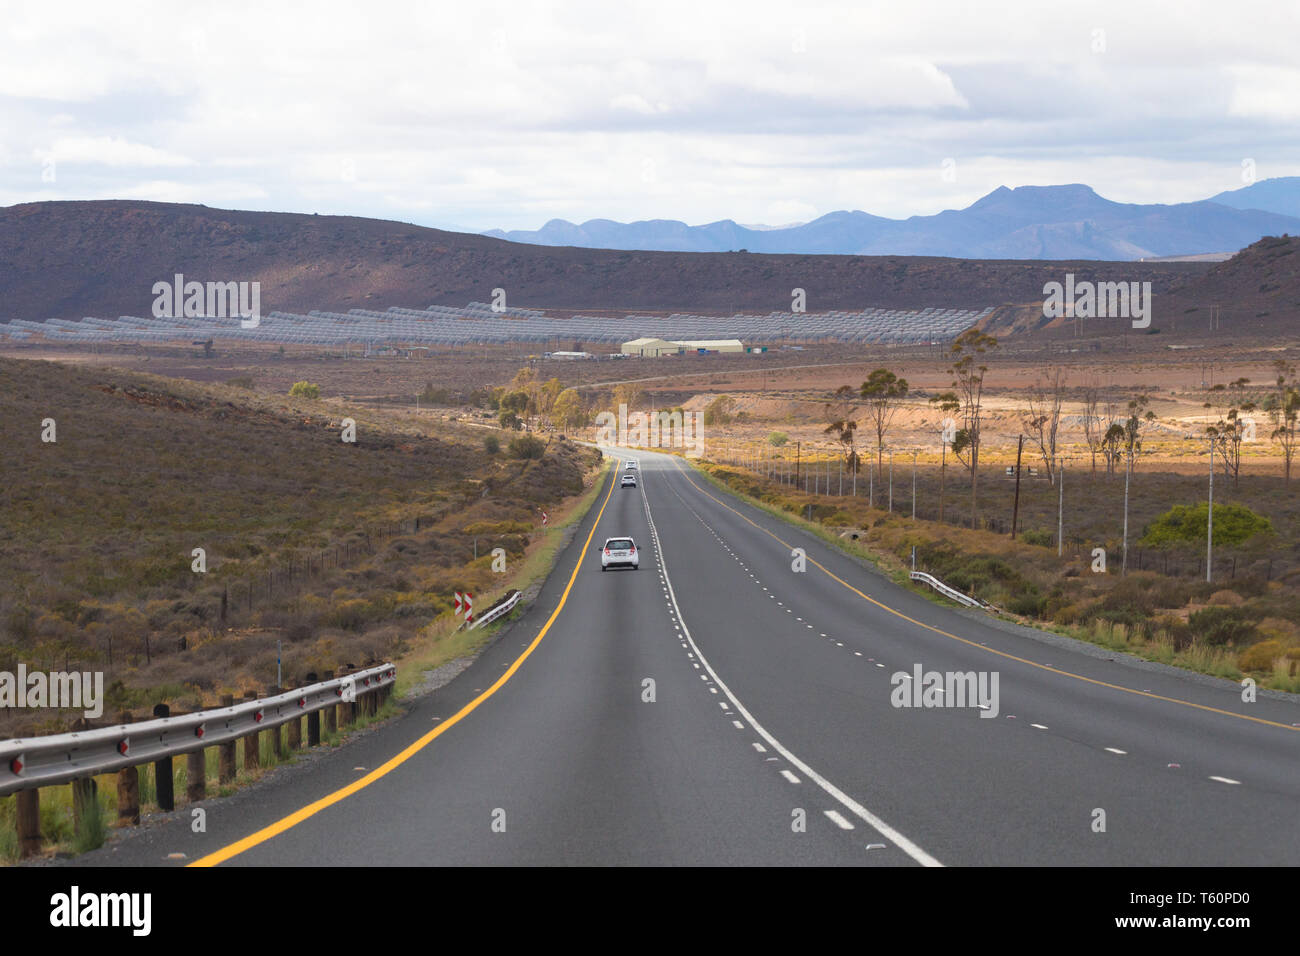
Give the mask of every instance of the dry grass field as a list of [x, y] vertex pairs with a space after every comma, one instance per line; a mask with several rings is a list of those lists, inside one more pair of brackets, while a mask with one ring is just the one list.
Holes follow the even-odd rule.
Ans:
[[[111, 370], [0, 359], [0, 426], [5, 504], [0, 516], [0, 668], [103, 670], [110, 690], [106, 714], [165, 701], [179, 711], [275, 683], [277, 642], [281, 642], [286, 683], [305, 674], [401, 653], [415, 633], [449, 612], [453, 590], [491, 590], [490, 549], [503, 546], [510, 560], [522, 560], [539, 527], [539, 511], [582, 491], [599, 456], [589, 450], [554, 437], [538, 459], [484, 450], [483, 429], [442, 422], [406, 420], [375, 411]], [[0, 731], [65, 729], [68, 715], [15, 710], [0, 714]], [[356, 442], [342, 441], [341, 418], [356, 419]], [[41, 441], [46, 419], [54, 419], [55, 442]], [[207, 571], [195, 571], [196, 548], [203, 548]]]

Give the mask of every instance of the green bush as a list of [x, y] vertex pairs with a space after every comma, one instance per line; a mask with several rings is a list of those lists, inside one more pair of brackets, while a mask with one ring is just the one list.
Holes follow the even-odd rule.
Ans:
[[[1206, 542], [1208, 530], [1208, 502], [1192, 505], [1176, 505], [1145, 528], [1139, 543], [1145, 547], [1167, 547]], [[1273, 534], [1271, 520], [1242, 505], [1234, 504], [1216, 504], [1214, 508], [1214, 544], [1225, 546], [1237, 545], [1258, 534]]]
[[546, 447], [545, 442], [535, 436], [529, 435], [524, 435], [511, 440], [508, 447], [510, 456], [517, 459], [538, 459], [542, 458]]
[[489, 435], [484, 438], [483, 446], [487, 454], [491, 455], [495, 455], [499, 453], [501, 448], [499, 438], [495, 435]]
[[1055, 537], [1053, 532], [1042, 529], [1028, 529], [1021, 533], [1021, 540], [1028, 544], [1044, 547], [1050, 547], [1055, 545]]
[[320, 396], [320, 386], [306, 381], [300, 381], [293, 384], [289, 392], [290, 397], [301, 397], [311, 399], [318, 399]]
[[1242, 607], [1211, 606], [1195, 612], [1190, 616], [1188, 624], [1193, 635], [1205, 643], [1213, 646], [1248, 643], [1255, 633], [1255, 623]]
[[1012, 613], [1025, 616], [1037, 618], [1041, 616], [1047, 599], [1033, 592], [1021, 594], [1012, 598], [1006, 605], [1006, 609]]

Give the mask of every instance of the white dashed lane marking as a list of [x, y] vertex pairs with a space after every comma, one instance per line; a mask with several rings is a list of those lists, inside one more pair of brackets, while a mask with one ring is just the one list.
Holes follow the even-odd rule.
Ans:
[[841, 829], [846, 830], [850, 830], [854, 829], [853, 824], [843, 817], [838, 811], [832, 810], [823, 811], [826, 816]]

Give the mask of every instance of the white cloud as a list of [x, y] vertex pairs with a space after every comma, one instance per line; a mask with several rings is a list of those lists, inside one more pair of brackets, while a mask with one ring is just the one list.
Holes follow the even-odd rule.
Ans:
[[191, 166], [196, 164], [195, 160], [143, 144], [131, 143], [121, 138], [105, 136], [93, 137], [80, 136], [58, 138], [49, 150], [39, 151], [43, 155], [52, 155], [56, 161], [63, 163], [91, 163], [123, 167]]
[[[426, 4], [388, 0], [226, 4], [196, 8], [145, 0], [130, 15], [89, 0], [62, 5], [12, 0], [0, 40], [0, 196], [12, 201], [51, 198], [57, 186], [40, 181], [42, 157], [55, 154], [61, 198], [132, 197], [371, 215], [470, 228], [535, 228], [550, 217], [788, 222], [843, 208], [901, 217], [965, 205], [1000, 184], [1083, 182], [1120, 201], [1181, 201], [1240, 185], [1240, 158], [1256, 158], [1261, 176], [1300, 172], [1300, 76], [1293, 64], [1300, 12], [1262, 1], [1187, 0], [1178, 10], [1114, 0], [1074, 5], [919, 0], [904, 4], [770, 0], [722, 4], [677, 0], [632, 2]], [[942, 178], [941, 162], [954, 159], [956, 177]], [[1094, 52], [1094, 30], [1104, 30], [1105, 52]]]

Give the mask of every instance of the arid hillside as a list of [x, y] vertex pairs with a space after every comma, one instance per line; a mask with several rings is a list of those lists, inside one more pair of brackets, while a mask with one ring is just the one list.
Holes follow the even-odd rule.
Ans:
[[1208, 264], [969, 260], [928, 257], [639, 252], [542, 247], [385, 221], [347, 217], [220, 210], [202, 206], [133, 201], [77, 201], [24, 204], [0, 209], [0, 320], [149, 314], [153, 284], [179, 273], [198, 281], [260, 281], [262, 311], [458, 304], [489, 299], [494, 288], [505, 288], [510, 305], [557, 309], [770, 311], [790, 308], [792, 288], [805, 288], [809, 310], [861, 308], [979, 307], [1039, 300], [1043, 284], [1071, 270], [1080, 278], [1150, 280], [1156, 293], [1206, 273]]

